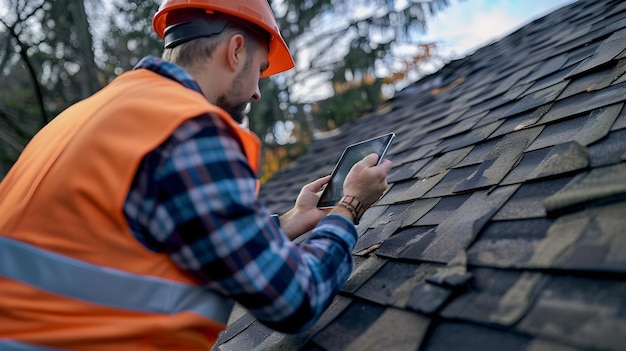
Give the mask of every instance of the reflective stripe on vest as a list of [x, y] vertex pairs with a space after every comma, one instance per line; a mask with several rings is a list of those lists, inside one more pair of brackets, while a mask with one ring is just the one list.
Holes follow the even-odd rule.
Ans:
[[[180, 283], [162, 279], [129, 273], [119, 270], [98, 266], [57, 254], [8, 238], [0, 237], [0, 276], [19, 281], [47, 291], [73, 298], [107, 306], [141, 312], [173, 314], [190, 310], [209, 319], [225, 324], [229, 316], [233, 302], [219, 295], [207, 291], [198, 286]], [[86, 285], [97, 289], [83, 289]]]
[[15, 340], [0, 340], [0, 350], [5, 351], [62, 351], [58, 349], [46, 347], [14, 341]]

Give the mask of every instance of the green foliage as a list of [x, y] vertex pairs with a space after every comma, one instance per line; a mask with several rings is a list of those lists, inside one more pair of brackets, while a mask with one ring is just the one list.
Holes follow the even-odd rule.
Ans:
[[380, 90], [381, 84], [381, 80], [377, 80], [371, 84], [361, 86], [351, 87], [340, 94], [335, 94], [328, 98], [314, 104], [313, 113], [315, 126], [316, 130], [323, 131], [331, 130], [339, 127], [357, 118], [377, 104], [382, 101], [382, 96]]
[[41, 122], [37, 100], [35, 94], [29, 86], [28, 74], [23, 64], [15, 66], [7, 75], [3, 75], [3, 80], [12, 84], [0, 84], [0, 180], [9, 167], [19, 155], [24, 146], [36, 131]]
[[101, 37], [103, 52], [101, 59], [105, 76], [109, 79], [131, 69], [143, 57], [149, 55], [160, 56], [163, 48], [163, 43], [154, 32], [152, 28], [152, 18], [158, 9], [159, 3], [154, 1], [129, 2], [120, 0], [113, 2], [107, 22], [108, 31]]
[[[280, 29], [296, 61], [296, 69], [262, 81], [260, 86], [263, 99], [253, 105], [249, 114], [253, 130], [263, 136], [266, 142], [275, 143], [278, 139], [274, 126], [277, 121], [292, 120], [309, 134], [296, 140], [311, 140], [314, 132], [335, 128], [351, 121], [373, 105], [390, 96], [384, 96], [382, 89], [386, 85], [393, 91], [396, 84], [407, 83], [407, 65], [415, 64], [416, 48], [420, 42], [420, 35], [425, 31], [428, 18], [449, 5], [449, 0], [434, 0], [427, 2], [388, 0], [276, 0], [270, 2], [276, 14]], [[385, 81], [385, 76], [395, 76]], [[303, 108], [310, 105], [308, 111]]]
[[262, 97], [260, 101], [253, 101], [251, 104], [251, 110], [255, 112], [251, 115], [249, 114], [248, 122], [249, 128], [262, 137], [263, 141], [268, 143], [267, 139], [273, 137], [273, 129], [276, 122], [283, 119], [276, 119], [276, 116], [282, 116], [283, 114], [280, 105], [281, 103], [279, 97], [281, 94], [280, 89], [276, 81], [270, 79], [266, 79], [262, 81], [265, 83], [262, 93]]
[[[393, 0], [273, 0], [272, 4], [282, 33], [296, 60], [297, 69], [260, 81], [262, 100], [254, 103], [249, 114], [249, 125], [268, 146], [295, 143], [288, 155], [294, 157], [293, 150], [304, 150], [316, 130], [324, 131], [348, 122], [384, 98], [381, 91], [389, 82], [384, 76], [398, 71], [399, 63], [405, 62], [401, 48], [416, 46], [428, 16], [448, 6], [448, 0], [435, 0], [427, 2], [409, 2]], [[92, 94], [118, 75], [130, 69], [145, 55], [161, 55], [162, 42], [152, 30], [151, 21], [161, 0], [132, 1], [118, 0], [0, 0], [6, 10], [0, 18], [0, 72], [3, 82], [11, 82], [0, 86], [0, 178], [26, 143], [48, 120], [73, 103]]]
[[5, 0], [4, 4], [8, 11], [0, 20], [0, 73], [3, 81], [12, 83], [0, 86], [0, 179], [33, 135], [51, 118], [72, 104], [94, 93], [119, 74], [131, 68], [142, 57], [149, 54], [159, 55], [161, 51], [161, 42], [151, 29], [151, 20], [158, 7], [158, 3], [154, 1], [135, 2], [92, 0], [77, 1], [73, 0]]

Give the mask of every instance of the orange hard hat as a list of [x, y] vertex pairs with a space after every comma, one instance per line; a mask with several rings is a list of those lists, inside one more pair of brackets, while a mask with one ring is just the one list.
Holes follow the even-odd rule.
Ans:
[[168, 13], [174, 10], [185, 9], [201, 9], [210, 14], [217, 12], [233, 16], [243, 20], [254, 24], [268, 32], [270, 38], [268, 59], [269, 65], [267, 69], [262, 73], [262, 77], [266, 77], [275, 74], [283, 72], [294, 67], [294, 62], [287, 46], [279, 31], [275, 18], [267, 0], [164, 0], [153, 19], [153, 27], [158, 36], [163, 39], [166, 28], [168, 24], [167, 19]]

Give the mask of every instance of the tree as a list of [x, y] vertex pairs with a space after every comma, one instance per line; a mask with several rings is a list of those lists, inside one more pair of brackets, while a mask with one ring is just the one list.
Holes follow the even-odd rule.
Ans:
[[[55, 115], [71, 104], [89, 96], [103, 86], [104, 82], [95, 63], [94, 45], [84, 1], [53, 0], [46, 0], [43, 15], [40, 21], [41, 31], [46, 37], [34, 47], [34, 55], [42, 65], [41, 82], [48, 90], [48, 96], [50, 107]], [[89, 1], [90, 7], [101, 6], [98, 0]], [[32, 35], [42, 35], [34, 29]]]
[[396, 90], [419, 78], [419, 65], [435, 55], [436, 44], [432, 43], [420, 43], [420, 35], [426, 30], [427, 18], [449, 6], [449, 0], [407, 1], [387, 0], [275, 0], [271, 4], [276, 14], [281, 31], [296, 60], [296, 69], [262, 81], [261, 85], [262, 99], [254, 103], [249, 114], [251, 129], [261, 135], [267, 146], [285, 141], [279, 135], [281, 123], [289, 121], [298, 127], [293, 129], [307, 134], [299, 136], [299, 140], [311, 140], [315, 130], [324, 131], [341, 126], [383, 100], [392, 96]]
[[109, 9], [105, 34], [99, 38], [102, 45], [101, 64], [107, 77], [112, 78], [131, 69], [143, 57], [147, 55], [160, 56], [163, 49], [163, 41], [153, 32], [151, 21], [159, 6], [159, 1], [150, 0], [146, 1], [134, 2], [116, 0], [111, 2], [111, 9]]
[[54, 116], [70, 105], [92, 94], [121, 72], [130, 69], [145, 53], [158, 53], [160, 46], [158, 38], [151, 31], [150, 20], [159, 5], [154, 1], [145, 1], [137, 3], [119, 1], [112, 3], [99, 0], [76, 1], [72, 0], [3, 0], [4, 10], [0, 19], [0, 71], [3, 81], [12, 83], [0, 85], [0, 179], [33, 135]]
[[[12, 83], [0, 85], [0, 175], [5, 173], [9, 166], [20, 153], [25, 143], [29, 140], [33, 133], [32, 127], [35, 123], [34, 118], [43, 123], [47, 123], [47, 115], [45, 110], [42, 89], [38, 82], [37, 66], [28, 55], [29, 46], [27, 42], [29, 36], [23, 37], [27, 25], [43, 7], [43, 2], [31, 7], [24, 2], [16, 1], [8, 4], [14, 12], [7, 11], [6, 16], [0, 18], [1, 29], [0, 36], [2, 51], [0, 51], [0, 72], [2, 73], [4, 82]], [[24, 88], [28, 86], [33, 87], [32, 92]]]
[[[324, 131], [341, 125], [392, 94], [395, 88], [415, 79], [415, 57], [428, 57], [433, 52], [423, 50], [434, 46], [419, 44], [419, 35], [425, 27], [426, 17], [448, 6], [448, 0], [272, 0], [282, 33], [296, 59], [297, 69], [261, 81], [262, 100], [252, 105], [248, 126], [260, 136], [269, 152], [275, 152], [266, 159], [279, 159], [285, 165], [284, 154], [289, 159], [304, 151], [316, 130]], [[61, 110], [93, 93], [121, 73], [130, 69], [145, 55], [160, 55], [163, 43], [152, 31], [151, 20], [161, 0], [133, 2], [118, 0], [0, 0], [6, 10], [0, 9], [0, 72], [3, 80], [12, 83], [0, 87], [0, 175], [4, 173], [33, 134]], [[287, 144], [293, 144], [286, 153], [279, 148]]]

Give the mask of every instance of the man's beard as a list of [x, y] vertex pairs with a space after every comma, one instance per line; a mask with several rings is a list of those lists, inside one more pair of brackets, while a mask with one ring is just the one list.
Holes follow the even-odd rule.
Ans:
[[243, 112], [248, 104], [248, 101], [240, 103], [236, 103], [232, 104], [227, 101], [225, 95], [219, 96], [216, 102], [216, 105], [224, 110], [229, 113], [229, 114], [237, 123], [241, 124], [245, 116]]
[[238, 123], [241, 124], [245, 116], [243, 112], [247, 106], [250, 101], [249, 99], [245, 101], [235, 102], [229, 101], [226, 96], [237, 96], [237, 94], [241, 88], [242, 84], [241, 82], [245, 76], [249, 73], [250, 67], [250, 61], [248, 60], [244, 66], [242, 70], [237, 76], [234, 81], [229, 91], [225, 94], [219, 96], [216, 101], [216, 105], [224, 110], [229, 113], [232, 118]]

